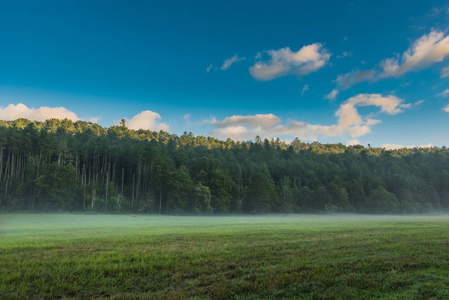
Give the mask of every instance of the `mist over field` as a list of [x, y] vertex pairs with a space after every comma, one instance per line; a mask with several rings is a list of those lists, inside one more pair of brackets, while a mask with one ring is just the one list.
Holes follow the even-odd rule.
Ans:
[[92, 234], [109, 235], [128, 233], [140, 233], [148, 235], [173, 234], [186, 232], [221, 233], [226, 231], [264, 229], [269, 230], [270, 228], [283, 229], [293, 228], [297, 230], [312, 228], [319, 229], [333, 228], [338, 229], [349, 227], [380, 226], [378, 227], [406, 224], [425, 224], [437, 221], [449, 222], [449, 215], [445, 214], [423, 215], [376, 215], [354, 214], [335, 214], [331, 215], [295, 214], [238, 215], [226, 216], [167, 216], [140, 214], [125, 214], [121, 215], [56, 213], [48, 214], [11, 214], [0, 214], [0, 234], [5, 237], [9, 235], [17, 237], [35, 238], [39, 239], [44, 237], [53, 238], [76, 235], [80, 236]]
[[57, 298], [66, 297], [89, 298], [179, 298], [193, 297], [221, 299], [238, 298], [270, 298], [274, 297], [333, 298], [446, 298], [449, 294], [448, 235], [449, 217], [445, 215], [432, 216], [312, 215], [215, 216], [106, 215], [63, 214], [0, 214], [0, 269], [9, 271], [0, 273], [0, 294], [8, 298]]

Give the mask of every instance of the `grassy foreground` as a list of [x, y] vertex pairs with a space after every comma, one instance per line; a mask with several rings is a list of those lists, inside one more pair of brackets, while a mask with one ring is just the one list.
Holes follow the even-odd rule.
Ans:
[[449, 216], [429, 217], [321, 216], [304, 215], [217, 217], [190, 217], [109, 215], [39, 214], [0, 214], [0, 298], [163, 298], [211, 298], [218, 299], [241, 298], [247, 299], [276, 298], [355, 298], [449, 299]]

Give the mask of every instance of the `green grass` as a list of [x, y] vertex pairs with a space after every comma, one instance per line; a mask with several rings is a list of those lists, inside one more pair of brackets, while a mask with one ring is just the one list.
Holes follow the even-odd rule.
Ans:
[[0, 214], [0, 299], [21, 298], [169, 298], [258, 299], [262, 298], [349, 299], [371, 298], [410, 299], [449, 299], [449, 217], [441, 216], [411, 217], [339, 216], [281, 215], [274, 216], [184, 217], [157, 216], [49, 214]]

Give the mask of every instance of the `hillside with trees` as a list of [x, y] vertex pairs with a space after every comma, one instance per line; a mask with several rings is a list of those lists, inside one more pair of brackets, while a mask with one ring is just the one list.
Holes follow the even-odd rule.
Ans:
[[422, 213], [449, 209], [449, 151], [444, 147], [404, 149], [390, 151], [380, 148], [336, 144], [304, 143], [297, 139], [289, 145], [277, 139], [269, 140], [256, 137], [255, 141], [237, 142], [229, 139], [225, 141], [189, 133], [178, 136], [161, 131], [129, 130], [123, 120], [120, 126], [105, 128], [89, 122], [51, 119], [44, 122], [34, 122], [24, 119], [12, 121], [0, 121], [0, 210], [9, 210], [129, 212], [173, 214], [198, 213], [205, 214], [295, 212]]

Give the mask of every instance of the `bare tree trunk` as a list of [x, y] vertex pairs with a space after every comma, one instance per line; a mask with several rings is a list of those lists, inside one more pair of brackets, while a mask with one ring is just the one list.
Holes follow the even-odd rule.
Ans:
[[94, 189], [92, 189], [92, 197], [91, 208], [94, 208], [95, 204], [95, 198], [96, 190]]
[[3, 150], [4, 150], [2, 146], [0, 149], [0, 181], [1, 181], [3, 177], [2, 178], [3, 170]]
[[116, 182], [115, 178], [116, 176], [116, 164], [114, 161], [112, 169], [112, 181]]
[[86, 194], [85, 196], [86, 190], [86, 176], [85, 163], [83, 163], [82, 174], [81, 179], [82, 177], [81, 184], [83, 188], [83, 210], [85, 210], [85, 202]]
[[108, 163], [106, 178], [106, 183], [105, 200], [105, 209], [107, 212], [108, 208], [108, 191], [109, 179], [110, 167], [110, 163]]
[[135, 193], [134, 195], [135, 189], [135, 173], [133, 173], [133, 177], [132, 188], [132, 207], [134, 207], [134, 199]]
[[284, 173], [284, 178], [283, 182], [284, 180], [283, 185], [284, 185], [283, 190], [283, 202], [285, 206], [286, 204], [286, 192], [285, 179], [285, 175]]
[[76, 167], [76, 172], [79, 173], [79, 167], [80, 161], [79, 160], [79, 156], [80, 155], [76, 154], [76, 163], [75, 161]]
[[14, 153], [12, 153], [11, 166], [10, 177], [11, 179], [14, 175], [14, 169], [15, 161], [15, 157]]
[[25, 182], [24, 181], [24, 155], [22, 152], [19, 156], [18, 163], [19, 166], [18, 169], [21, 179], [21, 183]]
[[13, 154], [8, 153], [8, 158], [7, 163], [5, 169], [5, 176], [4, 174], [5, 182], [5, 196], [9, 195], [8, 194], [9, 179], [10, 175], [11, 167], [10, 169], [11, 159], [11, 155]]
[[101, 184], [103, 185], [105, 180], [107, 169], [107, 155], [106, 155], [103, 160], [102, 170], [101, 172], [102, 174], [101, 179], [102, 177], [102, 182]]
[[142, 166], [141, 162], [138, 163], [137, 171], [137, 175], [136, 192], [135, 198], [136, 200], [136, 204], [138, 204], [140, 199], [141, 182]]
[[95, 173], [95, 177], [94, 184], [97, 184], [98, 183], [99, 171], [99, 154], [97, 154], [96, 161]]
[[238, 168], [239, 166], [238, 181], [238, 194], [240, 198], [241, 194], [241, 176], [242, 178], [241, 174], [242, 176], [241, 171], [241, 167], [239, 163]]
[[160, 190], [160, 194], [159, 209], [159, 214], [161, 214], [162, 206], [162, 197], [161, 192]]
[[124, 191], [124, 168], [122, 168], [122, 175], [121, 190], [121, 194], [123, 197]]
[[42, 149], [40, 149], [40, 153], [39, 154], [37, 170], [36, 175], [36, 182], [34, 188], [32, 202], [32, 209], [34, 209], [35, 203], [36, 194], [37, 190], [37, 181], [39, 177], [40, 165], [42, 154]]

